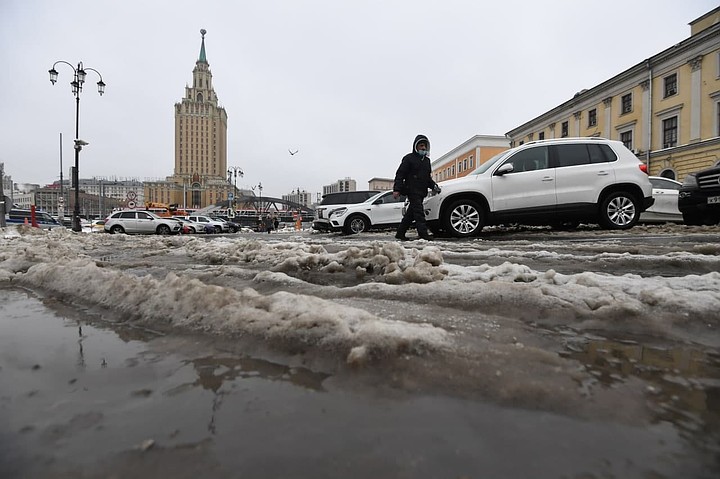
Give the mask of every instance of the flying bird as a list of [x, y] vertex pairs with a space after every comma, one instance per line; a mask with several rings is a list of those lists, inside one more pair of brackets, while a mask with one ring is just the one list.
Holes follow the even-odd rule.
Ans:
[[288, 148], [288, 153], [289, 151], [290, 155], [294, 155], [299, 152], [299, 149], [298, 149], [294, 151], [293, 151], [289, 149]]

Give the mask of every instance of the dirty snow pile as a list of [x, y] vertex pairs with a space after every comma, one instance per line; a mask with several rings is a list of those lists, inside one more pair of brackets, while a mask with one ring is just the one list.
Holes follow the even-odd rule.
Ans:
[[[479, 245], [462, 244], [446, 256], [472, 258], [463, 265], [448, 263], [438, 244], [416, 243], [411, 245], [388, 241], [332, 241], [298, 236], [264, 240], [243, 237], [206, 239], [184, 236], [172, 237], [74, 234], [63, 230], [42, 232], [20, 228], [18, 234], [0, 241], [0, 279], [58, 292], [64, 297], [107, 307], [133, 320], [231, 334], [258, 336], [289, 345], [319, 347], [340, 352], [352, 361], [380, 353], [416, 352], [453, 347], [455, 339], [441, 317], [433, 319], [434, 326], [426, 324], [427, 318], [407, 313], [427, 307], [439, 307], [472, 315], [479, 323], [492, 314], [532, 322], [560, 323], [580, 329], [609, 328], [616, 324], [639, 331], [677, 336], [683, 328], [716, 328], [720, 322], [720, 272], [678, 277], [642, 277], [631, 273], [619, 276], [593, 272], [562, 274], [554, 270], [537, 271], [517, 261], [553, 254], [534, 247], [529, 251], [512, 250], [512, 261], [493, 266], [475, 260], [486, 254]], [[138, 273], [120, 261], [102, 259], [113, 255], [160, 268], [161, 274]], [[247, 274], [254, 281], [235, 288], [232, 270]], [[274, 285], [274, 294], [263, 294], [247, 285], [252, 284]], [[161, 258], [171, 259], [182, 268], [168, 273]], [[704, 261], [702, 253], [681, 253], [693, 261]], [[627, 256], [611, 253], [608, 260], [625, 261]], [[332, 283], [342, 276], [346, 280], [343, 288]], [[391, 309], [386, 312], [374, 306], [381, 303]], [[501, 258], [508, 253], [498, 250], [491, 253]], [[650, 258], [646, 261], [663, 261], [665, 257]], [[706, 341], [720, 341], [715, 334]], [[308, 282], [319, 275], [325, 280]]]
[[[418, 354], [446, 346], [448, 339], [445, 330], [425, 324], [416, 324], [379, 318], [365, 311], [311, 296], [282, 292], [264, 296], [249, 288], [239, 291], [229, 288], [205, 284], [198, 280], [179, 276], [171, 272], [161, 280], [148, 275], [140, 277], [118, 270], [99, 266], [89, 255], [98, 244], [109, 241], [122, 245], [131, 242], [153, 252], [176, 249], [189, 241], [182, 237], [159, 238], [100, 235], [74, 235], [64, 230], [42, 231], [20, 228], [21, 235], [8, 234], [0, 244], [0, 280], [41, 288], [84, 303], [105, 307], [129, 320], [224, 334], [249, 335], [290, 347], [293, 351], [314, 347], [345, 354], [349, 362], [356, 363], [377, 355], [414, 353]], [[388, 254], [399, 255], [396, 249], [388, 248]], [[143, 248], [136, 248], [138, 255], [142, 255]], [[248, 250], [263, 249], [251, 245]]]

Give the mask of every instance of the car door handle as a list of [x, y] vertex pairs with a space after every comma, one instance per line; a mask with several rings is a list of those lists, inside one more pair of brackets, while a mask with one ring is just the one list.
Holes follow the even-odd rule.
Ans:
[[544, 182], [553, 181], [554, 179], [555, 178], [548, 176], [546, 176], [542, 178], [543, 183]]
[[598, 174], [598, 176], [605, 176], [609, 175], [609, 172], [605, 171], [600, 171], [596, 174]]

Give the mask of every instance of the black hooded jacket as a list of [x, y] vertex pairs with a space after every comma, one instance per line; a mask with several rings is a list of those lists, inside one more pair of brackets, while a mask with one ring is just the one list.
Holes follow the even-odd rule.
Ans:
[[409, 195], [426, 197], [428, 189], [433, 188], [436, 184], [432, 177], [432, 171], [429, 156], [424, 157], [417, 153], [417, 145], [421, 140], [426, 142], [428, 151], [430, 150], [430, 143], [426, 136], [422, 135], [418, 135], [413, 142], [412, 152], [404, 156], [396, 173], [394, 181], [393, 191], [397, 191], [404, 195]]

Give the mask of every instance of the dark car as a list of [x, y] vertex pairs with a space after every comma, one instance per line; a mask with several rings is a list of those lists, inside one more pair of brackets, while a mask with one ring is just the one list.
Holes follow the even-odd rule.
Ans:
[[686, 175], [678, 199], [678, 207], [683, 216], [684, 223], [688, 225], [715, 225], [720, 223], [720, 165]]

